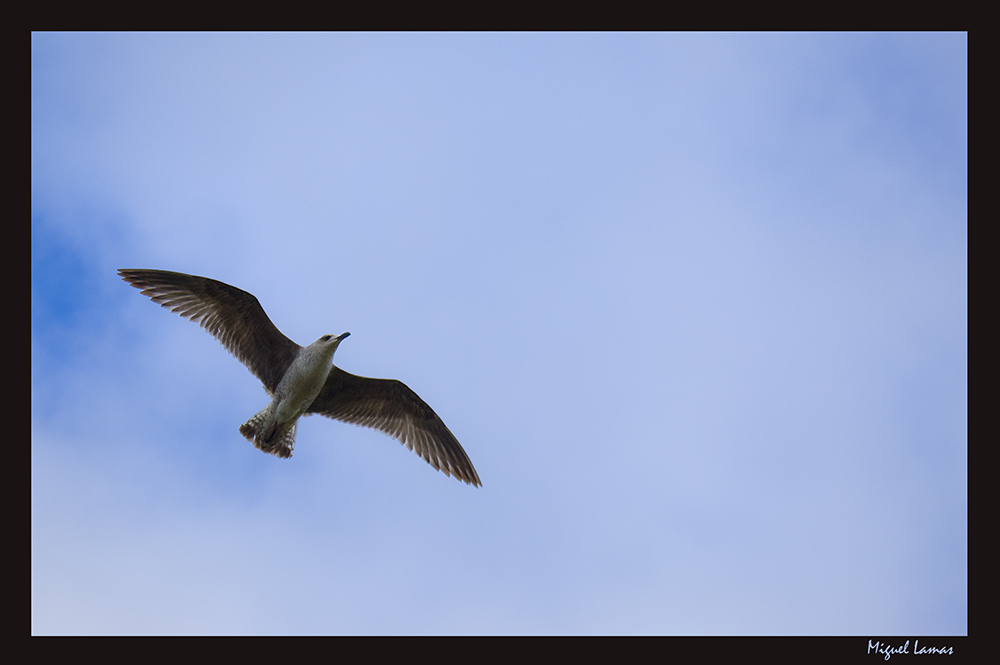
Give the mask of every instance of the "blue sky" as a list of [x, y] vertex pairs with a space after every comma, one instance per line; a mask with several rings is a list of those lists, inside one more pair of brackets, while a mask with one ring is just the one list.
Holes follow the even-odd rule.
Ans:
[[[967, 36], [963, 34], [33, 34], [32, 39], [32, 633], [43, 634], [967, 634]], [[350, 373], [402, 379], [436, 410], [465, 447], [485, 486], [478, 490], [448, 478], [383, 434], [318, 417], [303, 419], [290, 461], [262, 454], [240, 436], [238, 426], [268, 402], [260, 383], [203, 330], [143, 297], [115, 276], [122, 267], [175, 270], [219, 279], [254, 293], [279, 329], [301, 344], [350, 330], [334, 361]]]

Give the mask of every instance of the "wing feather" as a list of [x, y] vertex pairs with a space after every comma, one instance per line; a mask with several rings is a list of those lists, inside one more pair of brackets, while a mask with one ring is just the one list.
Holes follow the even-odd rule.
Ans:
[[140, 269], [122, 269], [117, 272], [124, 280], [161, 305], [198, 324], [212, 335], [262, 382], [269, 393], [273, 393], [282, 378], [301, 348], [277, 329], [267, 316], [256, 297], [249, 293], [219, 281], [203, 277], [167, 271]]
[[474, 486], [482, 485], [471, 461], [456, 438], [432, 409], [413, 391], [400, 381], [391, 379], [378, 379], [356, 376], [333, 366], [323, 389], [305, 413], [317, 413], [337, 420], [378, 430], [398, 440], [409, 449], [416, 453], [436, 469]]

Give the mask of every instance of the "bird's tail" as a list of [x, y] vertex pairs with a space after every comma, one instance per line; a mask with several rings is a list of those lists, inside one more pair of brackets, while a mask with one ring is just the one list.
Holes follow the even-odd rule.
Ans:
[[262, 451], [283, 458], [288, 458], [292, 456], [298, 420], [282, 425], [278, 423], [273, 412], [273, 406], [269, 404], [239, 428], [240, 433], [257, 448]]

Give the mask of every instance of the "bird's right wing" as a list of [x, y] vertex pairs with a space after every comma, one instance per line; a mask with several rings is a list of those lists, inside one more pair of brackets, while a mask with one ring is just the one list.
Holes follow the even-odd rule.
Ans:
[[249, 293], [219, 281], [203, 277], [167, 271], [140, 269], [122, 269], [117, 272], [123, 279], [159, 304], [200, 325], [212, 335], [262, 382], [269, 393], [273, 393], [301, 347], [280, 332], [269, 319], [256, 297]]
[[474, 486], [481, 486], [481, 482], [471, 461], [458, 441], [435, 412], [414, 392], [400, 381], [392, 379], [374, 379], [351, 374], [333, 366], [322, 389], [306, 413], [316, 413], [345, 422], [376, 429], [398, 440], [438, 470]]

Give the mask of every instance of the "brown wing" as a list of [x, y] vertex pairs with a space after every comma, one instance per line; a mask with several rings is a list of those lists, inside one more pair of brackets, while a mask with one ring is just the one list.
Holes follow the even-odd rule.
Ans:
[[359, 377], [333, 366], [323, 389], [305, 413], [316, 413], [345, 422], [376, 429], [391, 436], [419, 455], [436, 469], [474, 486], [481, 486], [480, 480], [469, 458], [455, 437], [431, 408], [414, 392], [399, 380]]
[[123, 279], [159, 304], [200, 325], [217, 339], [261, 381], [272, 394], [301, 347], [281, 333], [269, 319], [256, 298], [251, 294], [216, 280], [180, 273], [156, 270], [136, 269], [122, 269], [117, 272]]

